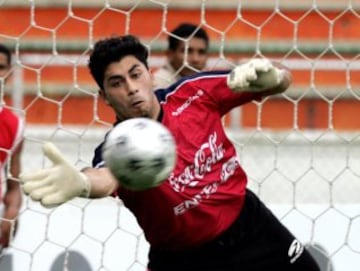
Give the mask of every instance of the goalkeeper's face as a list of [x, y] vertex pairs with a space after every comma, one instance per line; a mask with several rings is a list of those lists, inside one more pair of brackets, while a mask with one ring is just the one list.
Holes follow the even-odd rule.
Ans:
[[106, 103], [110, 105], [114, 110], [119, 120], [123, 120], [136, 117], [146, 117], [156, 119], [160, 111], [160, 105], [153, 91], [153, 78], [152, 74], [141, 61], [131, 55], [123, 57], [120, 61], [113, 62], [106, 68], [104, 76], [104, 89], [100, 91], [101, 96], [105, 99]]

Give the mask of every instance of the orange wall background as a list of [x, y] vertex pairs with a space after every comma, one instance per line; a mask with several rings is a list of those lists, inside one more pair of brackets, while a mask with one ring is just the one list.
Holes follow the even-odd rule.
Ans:
[[[73, 8], [73, 15], [69, 16], [67, 8], [37, 8], [34, 13], [34, 21], [36, 25], [30, 26], [32, 14], [30, 8], [1, 8], [0, 13], [0, 33], [6, 35], [28, 39], [49, 38], [54, 30], [58, 39], [71, 38], [76, 40], [89, 38], [89, 24], [94, 25], [91, 33], [95, 39], [116, 33], [121, 34], [126, 33], [128, 25], [128, 32], [146, 38], [153, 38], [166, 28], [170, 30], [180, 22], [186, 21], [201, 24], [201, 10], [177, 9], [167, 11], [165, 23], [163, 24], [164, 9], [136, 9], [130, 13], [125, 10], [114, 11], [101, 8]], [[333, 34], [332, 41], [340, 41], [358, 39], [360, 35], [358, 31], [360, 24], [358, 16], [351, 11], [326, 11], [321, 13], [316, 10], [308, 11], [285, 10], [275, 14], [273, 10], [242, 10], [241, 19], [237, 17], [237, 9], [206, 9], [204, 17], [206, 25], [216, 30], [207, 29], [211, 38], [215, 40], [221, 38], [221, 33], [215, 33], [219, 31], [225, 33], [226, 39], [253, 39], [257, 33], [256, 27], [261, 27], [261, 36], [265, 39], [281, 39], [290, 40], [294, 37], [295, 22], [297, 26], [297, 37], [299, 41], [308, 39], [317, 40], [329, 39], [330, 28]], [[125, 23], [128, 18], [129, 24]], [[11, 27], [8, 26], [11, 20]], [[331, 25], [328, 21], [333, 21]]]
[[[73, 13], [70, 17], [67, 8], [37, 8], [32, 15], [30, 8], [1, 8], [0, 14], [0, 42], [4, 41], [4, 36], [19, 38], [19, 55], [32, 53], [41, 54], [53, 54], [51, 49], [41, 49], [41, 42], [51, 43], [55, 36], [57, 44], [65, 43], [70, 44], [82, 43], [90, 44], [90, 36], [95, 40], [114, 34], [132, 33], [139, 36], [148, 42], [165, 41], [167, 31], [184, 21], [200, 24], [202, 15], [200, 10], [178, 9], [171, 9], [166, 12], [161, 9], [135, 9], [134, 11], [93, 8], [74, 8]], [[293, 44], [296, 36], [296, 43], [306, 48], [307, 44], [324, 44], [324, 52], [284, 52], [274, 53], [268, 57], [294, 59], [322, 60], [327, 59], [357, 59], [358, 55], [354, 52], [338, 49], [342, 53], [337, 53], [336, 48], [342, 44], [351, 44], [359, 40], [360, 19], [350, 11], [329, 11], [321, 13], [315, 11], [289, 10], [276, 13], [272, 10], [243, 10], [240, 19], [235, 9], [207, 9], [204, 16], [206, 22], [203, 26], [208, 32], [213, 43], [221, 43], [223, 33], [225, 37], [225, 48], [227, 42], [239, 42], [240, 47], [244, 41], [255, 46], [261, 28], [260, 44], [267, 44], [283, 42]], [[24, 68], [24, 86], [38, 85], [39, 72], [41, 76], [41, 83], [45, 88], [56, 85], [69, 86], [69, 93], [53, 93], [46, 91], [43, 98], [29, 93], [24, 96], [24, 110], [27, 122], [45, 124], [61, 122], [63, 124], [88, 124], [100, 121], [112, 122], [114, 118], [110, 109], [93, 95], [81, 93], [72, 89], [75, 82], [81, 87], [97, 90], [85, 66], [69, 67], [50, 65], [40, 67]], [[360, 122], [356, 116], [360, 113], [359, 99], [350, 98], [338, 98], [331, 105], [319, 96], [310, 98], [303, 97], [298, 101], [272, 98], [264, 102], [261, 114], [262, 128], [285, 129], [294, 127], [294, 118], [301, 129], [327, 129], [331, 120], [335, 129], [346, 130], [355, 130], [360, 128]], [[313, 83], [324, 92], [330, 87], [345, 91], [349, 75], [343, 70], [318, 70], [314, 75], [308, 70], [293, 70], [294, 83], [292, 88], [307, 89]], [[241, 125], [245, 127], [255, 127], [258, 113], [254, 103], [242, 107]], [[89, 50], [79, 51], [67, 50], [60, 46], [57, 50], [60, 56], [64, 54], [86, 55]], [[359, 72], [351, 72], [350, 83], [355, 90], [360, 84]], [[239, 59], [244, 56], [225, 52], [225, 57], [230, 61]], [[335, 51], [326, 50], [326, 46], [330, 43], [330, 34]], [[6, 104], [11, 104], [11, 97], [5, 97]], [[227, 115], [226, 122], [228, 126], [231, 122], [231, 117]], [[31, 50], [23, 45], [33, 43]], [[256, 55], [255, 51], [249, 52], [248, 56]], [[217, 52], [212, 52], [212, 57], [218, 57]], [[29, 23], [33, 17], [34, 25]], [[6, 42], [13, 42], [9, 38]], [[163, 20], [165, 14], [167, 20]], [[36, 44], [40, 44], [38, 50]], [[332, 20], [333, 24], [328, 23]]]

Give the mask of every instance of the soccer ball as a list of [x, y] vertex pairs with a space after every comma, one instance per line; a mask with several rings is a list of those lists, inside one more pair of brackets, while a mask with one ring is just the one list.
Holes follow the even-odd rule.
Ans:
[[109, 133], [106, 138], [102, 151], [103, 159], [106, 165], [122, 186], [130, 190], [143, 190], [158, 186], [167, 179], [174, 168], [176, 160], [176, 146], [175, 141], [171, 133], [165, 126], [158, 122], [147, 118], [134, 118], [122, 122], [116, 125]]

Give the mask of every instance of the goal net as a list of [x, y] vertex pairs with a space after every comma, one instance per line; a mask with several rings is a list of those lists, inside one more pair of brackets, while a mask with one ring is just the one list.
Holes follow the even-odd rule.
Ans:
[[[182, 22], [192, 22], [204, 28], [210, 36], [210, 48], [209, 69], [224, 69], [246, 58], [265, 56], [281, 62], [293, 71], [293, 85], [284, 94], [236, 108], [224, 118], [224, 124], [231, 139], [235, 142], [242, 165], [249, 177], [249, 186], [274, 212], [291, 231], [316, 254], [325, 254], [331, 259], [322, 266], [322, 270], [358, 271], [360, 264], [360, 141], [359, 133], [360, 93], [359, 30], [360, 24], [359, 3], [351, 0], [326, 1], [244, 0], [156, 0], [96, 1], [74, 0], [2, 0], [0, 4], [0, 42], [12, 48], [14, 60], [11, 78], [4, 87], [4, 78], [0, 78], [0, 104], [10, 108], [26, 119], [25, 142], [22, 160], [22, 171], [27, 172], [51, 165], [40, 151], [43, 141], [53, 141], [78, 169], [90, 165], [94, 149], [101, 141], [114, 120], [113, 112], [98, 98], [97, 89], [87, 69], [88, 54], [96, 40], [115, 34], [133, 34], [139, 36], [149, 48], [151, 69], [158, 69], [165, 62], [166, 39], [169, 31]], [[79, 198], [54, 209], [46, 209], [24, 196], [17, 232], [9, 247], [0, 258], [0, 270], [18, 271], [93, 270], [146, 270], [148, 245], [133, 215], [116, 199], [90, 200]]]

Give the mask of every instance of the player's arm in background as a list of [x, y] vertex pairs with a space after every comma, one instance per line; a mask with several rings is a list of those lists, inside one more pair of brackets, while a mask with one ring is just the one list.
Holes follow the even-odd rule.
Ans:
[[4, 213], [2, 217], [2, 222], [0, 228], [0, 245], [4, 248], [8, 247], [9, 243], [11, 239], [11, 236], [15, 234], [17, 226], [17, 217], [19, 213], [21, 207], [22, 201], [22, 195], [20, 187], [20, 184], [18, 179], [21, 167], [21, 157], [23, 142], [20, 142], [16, 149], [12, 153], [9, 164], [11, 177], [7, 179], [7, 188], [3, 198], [4, 206]]

